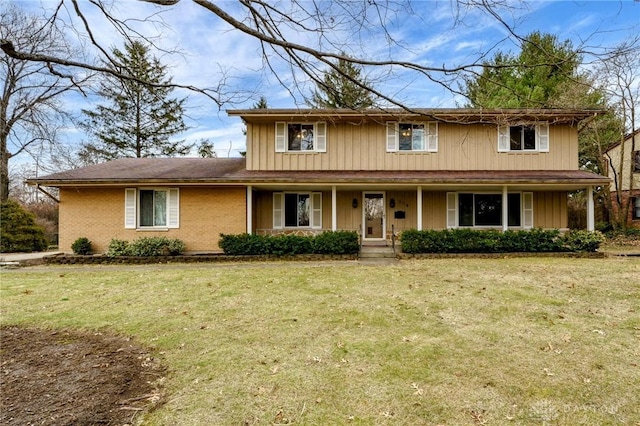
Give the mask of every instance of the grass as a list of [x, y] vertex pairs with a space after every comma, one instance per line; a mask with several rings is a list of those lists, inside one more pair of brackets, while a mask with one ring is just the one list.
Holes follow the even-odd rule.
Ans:
[[520, 259], [438, 259], [400, 262], [397, 266], [365, 266], [354, 263], [272, 263], [237, 265], [47, 268], [1, 272], [1, 323], [84, 329], [132, 335], [137, 342], [150, 347], [170, 370], [164, 382], [167, 404], [143, 417], [144, 425], [279, 424], [429, 425], [448, 424], [535, 425], [638, 424], [640, 415], [640, 258], [578, 259], [528, 258]]

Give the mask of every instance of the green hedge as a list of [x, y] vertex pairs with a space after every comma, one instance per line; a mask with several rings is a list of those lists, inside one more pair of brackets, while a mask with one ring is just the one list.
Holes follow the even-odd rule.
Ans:
[[492, 253], [527, 252], [596, 252], [604, 238], [600, 232], [578, 231], [569, 231], [562, 236], [558, 230], [550, 230], [536, 229], [516, 231], [509, 230], [504, 232], [496, 230], [450, 229], [446, 230], [427, 230], [423, 231], [411, 230], [404, 231], [401, 236], [401, 246], [403, 252], [412, 254], [423, 253]]
[[171, 239], [164, 237], [147, 237], [137, 239], [130, 243], [124, 240], [112, 239], [109, 245], [106, 255], [111, 257], [122, 256], [139, 256], [143, 257], [158, 256], [174, 256], [183, 254], [185, 249], [185, 243], [178, 239]]
[[353, 231], [327, 231], [315, 236], [301, 236], [286, 234], [271, 236], [263, 236], [252, 234], [242, 234], [234, 235], [220, 234], [219, 247], [228, 255], [273, 255], [277, 256], [301, 254], [333, 254], [338, 255], [359, 253], [359, 238], [357, 233]]

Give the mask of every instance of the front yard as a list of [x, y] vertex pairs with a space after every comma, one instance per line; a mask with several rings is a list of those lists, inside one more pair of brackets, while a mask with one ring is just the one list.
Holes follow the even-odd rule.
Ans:
[[317, 263], [278, 262], [235, 265], [199, 265], [43, 267], [1, 272], [1, 324], [77, 330], [132, 336], [168, 369], [162, 383], [164, 405], [134, 417], [145, 425], [280, 424], [326, 425], [331, 424], [412, 425], [467, 424], [516, 425], [637, 424], [640, 414], [640, 258], [571, 259], [559, 258], [507, 258], [503, 259], [439, 259], [404, 261], [392, 266], [366, 266], [353, 261]]

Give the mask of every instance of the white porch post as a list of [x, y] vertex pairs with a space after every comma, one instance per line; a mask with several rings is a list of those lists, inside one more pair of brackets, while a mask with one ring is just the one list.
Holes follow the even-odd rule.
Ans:
[[423, 227], [423, 217], [422, 219], [423, 212], [422, 205], [423, 201], [423, 197], [422, 186], [418, 186], [417, 189], [417, 231], [421, 231]]
[[332, 186], [332, 231], [337, 231], [337, 191], [336, 186]]
[[508, 188], [507, 186], [503, 186], [502, 195], [502, 219], [503, 225], [502, 223], [503, 232], [508, 230]]
[[247, 216], [247, 231], [246, 229], [247, 234], [251, 234], [253, 233], [252, 226], [252, 186], [248, 184], [246, 192], [246, 196], [247, 202], [246, 200]]
[[595, 218], [593, 192], [593, 187], [588, 185], [587, 190], [587, 231], [595, 231]]

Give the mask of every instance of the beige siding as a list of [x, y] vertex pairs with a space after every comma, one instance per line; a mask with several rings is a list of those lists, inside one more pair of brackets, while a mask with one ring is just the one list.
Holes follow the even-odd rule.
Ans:
[[349, 124], [351, 123], [327, 124], [327, 153], [303, 153], [299, 152], [275, 153], [275, 127], [273, 123], [248, 124], [247, 133], [247, 167], [251, 170], [574, 170], [578, 168], [578, 145], [576, 128], [565, 125], [550, 125], [550, 152], [541, 153], [497, 153], [497, 127], [493, 125], [479, 125], [439, 124], [439, 149], [437, 153], [386, 152], [385, 127], [382, 123]]
[[446, 192], [438, 191], [423, 191], [423, 229], [446, 229]]
[[114, 238], [131, 241], [140, 237], [163, 236], [170, 238], [179, 238], [185, 242], [187, 251], [219, 251], [218, 242], [220, 232], [233, 234], [246, 232], [245, 188], [216, 188], [189, 187], [180, 189], [180, 228], [163, 231], [124, 229], [124, 188], [60, 188], [60, 214], [59, 237], [60, 250], [71, 251], [71, 245], [78, 237], [87, 237], [92, 243], [95, 252], [106, 252], [109, 242]]
[[[634, 159], [633, 154], [633, 147], [636, 151], [640, 150], [640, 135], [636, 135], [635, 140], [635, 146], [630, 138], [626, 140], [623, 144], [620, 144], [608, 151], [607, 155], [605, 155], [605, 160], [610, 160], [611, 164], [608, 165], [608, 175], [612, 180], [611, 191], [621, 190], [627, 192], [630, 188], [630, 174]], [[640, 173], [632, 173], [633, 185], [633, 189], [640, 189]], [[617, 183], [612, 179], [617, 176]]]
[[534, 227], [549, 229], [566, 229], [568, 225], [567, 196], [567, 192], [559, 192], [535, 192], [533, 196], [534, 208]]

